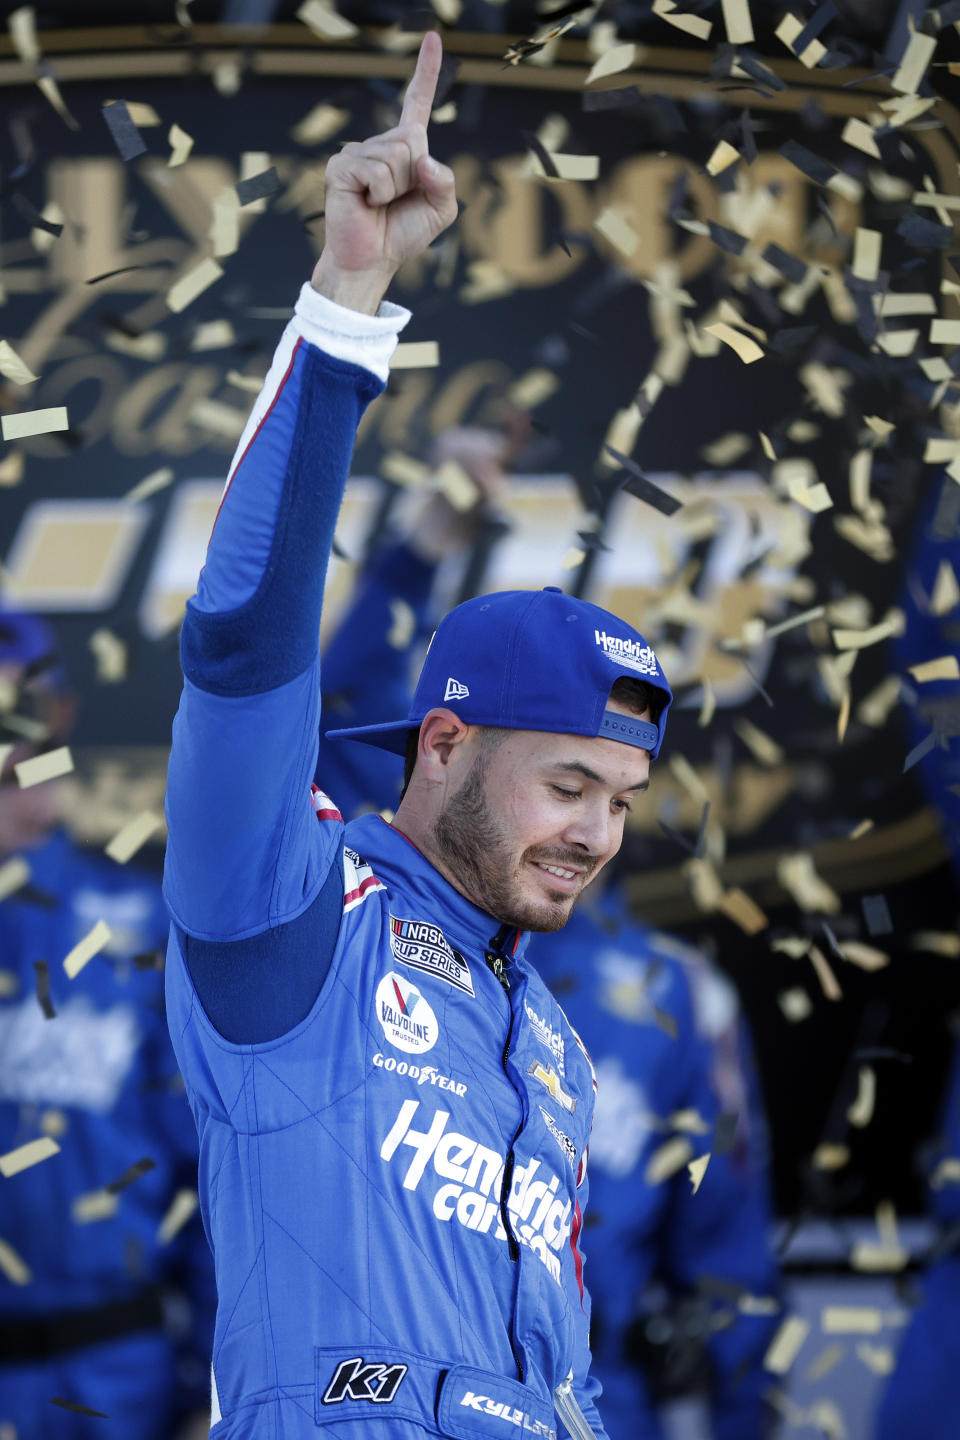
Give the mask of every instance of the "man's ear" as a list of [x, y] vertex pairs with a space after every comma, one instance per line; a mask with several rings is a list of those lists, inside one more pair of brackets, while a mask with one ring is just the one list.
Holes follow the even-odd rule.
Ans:
[[434, 783], [444, 783], [449, 779], [451, 766], [455, 769], [463, 754], [462, 748], [474, 728], [461, 720], [453, 711], [445, 708], [435, 708], [427, 713], [420, 726], [418, 749], [418, 766], [426, 779]]

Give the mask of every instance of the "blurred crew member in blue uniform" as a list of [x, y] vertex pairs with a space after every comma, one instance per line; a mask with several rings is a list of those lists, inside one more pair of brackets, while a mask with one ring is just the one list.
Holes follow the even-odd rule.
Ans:
[[[166, 1030], [160, 969], [168, 922], [156, 880], [75, 845], [60, 826], [61, 783], [54, 779], [21, 789], [12, 768], [21, 761], [67, 743], [75, 708], [48, 626], [29, 614], [0, 611], [0, 740], [7, 746], [0, 783], [0, 864], [20, 882], [0, 907], [0, 1155], [48, 1135], [61, 1147], [52, 1157], [0, 1180], [0, 1237], [15, 1258], [0, 1281], [0, 1434], [10, 1424], [18, 1440], [165, 1440], [207, 1433], [206, 1391], [215, 1299], [209, 1250], [196, 1214], [169, 1241], [159, 1229], [179, 1190], [181, 1211], [196, 1188], [196, 1138]], [[101, 920], [110, 928], [109, 943], [71, 980], [61, 961]], [[167, 1285], [190, 1297], [176, 1338], [163, 1310]], [[153, 1166], [114, 1194], [107, 1188], [147, 1158]]]

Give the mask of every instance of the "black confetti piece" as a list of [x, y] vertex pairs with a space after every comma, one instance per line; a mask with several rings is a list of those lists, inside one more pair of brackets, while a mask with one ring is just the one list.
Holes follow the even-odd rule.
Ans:
[[12, 205], [24, 219], [34, 227], [42, 230], [56, 237], [60, 236], [63, 231], [63, 225], [46, 220], [27, 197], [19, 192], [14, 192], [11, 197]]
[[49, 1403], [72, 1413], [85, 1416], [99, 1418], [111, 1418], [105, 1413], [76, 1402], [70, 1401], [62, 1397], [54, 1397]]
[[634, 496], [669, 516], [682, 508], [682, 503], [650, 481], [633, 461], [605, 443], [604, 449], [629, 472], [631, 479], [621, 487]]
[[672, 1039], [677, 1039], [678, 1029], [676, 1018], [656, 1005], [651, 1005], [652, 1016], [655, 1024]]
[[932, 732], [909, 752], [904, 762], [903, 773], [907, 773], [911, 769], [933, 749], [938, 744], [936, 733]]
[[666, 836], [692, 856], [695, 855], [695, 846], [689, 839], [664, 821], [661, 818], [658, 823], [661, 829]]
[[825, 186], [837, 172], [836, 167], [815, 154], [795, 140], [788, 140], [777, 152], [815, 184]]
[[776, 269], [792, 284], [799, 284], [804, 280], [808, 266], [797, 257], [784, 250], [778, 245], [772, 242], [765, 247], [761, 258]]
[[275, 193], [282, 187], [274, 165], [264, 171], [238, 182], [235, 188], [241, 207]]
[[120, 1177], [104, 1186], [105, 1190], [111, 1194], [117, 1194], [130, 1185], [143, 1175], [155, 1168], [156, 1162], [149, 1157], [145, 1157], [131, 1165]]
[[522, 139], [539, 161], [546, 176], [555, 179], [559, 179], [559, 173], [551, 155], [536, 135], [531, 132], [523, 131]]
[[896, 232], [908, 245], [926, 248], [945, 248], [953, 241], [953, 227], [949, 225], [945, 226], [916, 214], [908, 213], [901, 219]]
[[758, 151], [754, 135], [754, 127], [749, 110], [745, 108], [741, 113], [739, 123], [741, 138], [741, 148], [744, 158], [748, 164], [752, 164], [758, 157]]
[[949, 480], [942, 488], [931, 524], [931, 534], [938, 539], [950, 539], [956, 534], [960, 525], [960, 486]]
[[836, 17], [836, 8], [832, 0], [824, 0], [814, 12], [804, 28], [792, 43], [793, 50], [799, 57], [814, 38], [818, 38], [829, 22]]
[[709, 220], [708, 225], [711, 240], [721, 249], [728, 253], [735, 255], [740, 255], [746, 247], [747, 241], [745, 237], [730, 229]]
[[706, 831], [711, 807], [711, 803], [708, 799], [704, 804], [694, 852], [696, 858], [703, 858], [706, 838]]
[[770, 708], [774, 708], [774, 702], [763, 686], [758, 676], [750, 664], [743, 658], [742, 663], [753, 681], [759, 693]]
[[893, 933], [893, 926], [887, 901], [883, 894], [861, 896], [861, 904], [868, 933], [872, 937]]
[[135, 954], [132, 958], [132, 962], [135, 968], [140, 971], [155, 970], [163, 970], [165, 961], [164, 952], [160, 948]]
[[721, 1112], [716, 1119], [710, 1153], [719, 1155], [729, 1153], [734, 1146], [739, 1117], [736, 1112]]
[[785, 327], [779, 330], [771, 339], [769, 343], [769, 350], [787, 356], [794, 354], [808, 344], [818, 331], [816, 326], [801, 326], [799, 327]]
[[787, 84], [752, 53], [744, 49], [738, 49], [736, 56], [736, 64], [753, 78], [773, 91], [781, 91], [787, 89]]
[[103, 106], [102, 114], [123, 161], [127, 162], [147, 152], [147, 147], [136, 125], [130, 116], [126, 102], [119, 100]]
[[628, 85], [619, 88], [602, 91], [589, 91], [584, 93], [582, 99], [582, 109], [586, 112], [604, 111], [615, 109], [636, 107], [643, 103], [643, 98], [637, 85]]
[[88, 285], [93, 285], [117, 275], [145, 268], [148, 268], [142, 264], [136, 264], [128, 266], [121, 267], [88, 279], [85, 283]]
[[56, 1013], [50, 997], [50, 983], [49, 964], [44, 960], [34, 961], [37, 998], [44, 1015], [47, 1020], [56, 1018]]

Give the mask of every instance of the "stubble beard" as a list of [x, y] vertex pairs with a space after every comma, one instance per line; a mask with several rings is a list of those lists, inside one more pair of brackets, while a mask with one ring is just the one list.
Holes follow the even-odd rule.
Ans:
[[[518, 873], [528, 857], [528, 851], [515, 864], [508, 841], [487, 799], [485, 782], [487, 757], [481, 752], [463, 784], [440, 813], [433, 828], [433, 840], [439, 857], [461, 893], [500, 922], [525, 930], [547, 933], [563, 929], [572, 911], [571, 897], [563, 892], [548, 892], [550, 901], [536, 902], [523, 896]], [[564, 863], [559, 858], [550, 863]]]

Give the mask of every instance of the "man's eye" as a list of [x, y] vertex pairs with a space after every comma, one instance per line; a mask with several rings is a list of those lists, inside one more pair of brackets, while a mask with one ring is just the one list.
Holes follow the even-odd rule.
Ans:
[[580, 792], [576, 790], [572, 790], [561, 787], [557, 785], [552, 786], [554, 792], [568, 799], [576, 799], [580, 798]]
[[630, 803], [627, 801], [619, 799], [615, 799], [613, 803], [621, 813], [627, 812], [631, 812], [632, 808]]

